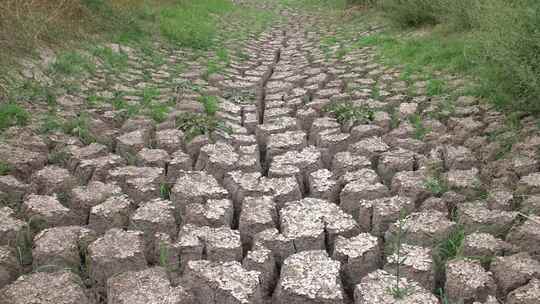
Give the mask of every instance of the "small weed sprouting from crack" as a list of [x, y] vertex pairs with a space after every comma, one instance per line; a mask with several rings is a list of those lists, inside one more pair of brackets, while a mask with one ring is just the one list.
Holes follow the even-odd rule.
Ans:
[[63, 130], [66, 134], [78, 137], [83, 143], [87, 145], [96, 141], [96, 140], [90, 131], [89, 118], [88, 114], [82, 113], [75, 118], [66, 122], [63, 126]]
[[206, 95], [202, 95], [204, 96], [199, 97], [198, 101], [203, 104], [206, 114], [210, 116], [213, 116], [218, 112], [219, 108], [219, 102], [217, 97], [216, 96]]
[[216, 131], [221, 131], [225, 132], [229, 134], [232, 133], [232, 129], [226, 125], [223, 121], [216, 117], [198, 113], [183, 113], [176, 118], [176, 124], [177, 128], [184, 132], [186, 136], [186, 141], [191, 141], [195, 137], [201, 135], [209, 135]]
[[11, 166], [7, 163], [2, 161], [0, 161], [0, 176], [2, 176], [10, 174], [11, 170], [12, 170]]
[[418, 140], [423, 140], [425, 137], [431, 130], [430, 128], [424, 126], [424, 124], [420, 115], [416, 114], [409, 116], [409, 121], [412, 125], [414, 129], [414, 138]]
[[166, 183], [162, 183], [160, 186], [160, 197], [165, 200], [170, 200], [170, 196], [172, 188], [170, 184]]
[[400, 287], [401, 279], [401, 267], [407, 258], [407, 254], [403, 255], [402, 247], [403, 243], [403, 238], [407, 232], [404, 226], [405, 221], [406, 211], [402, 209], [397, 223], [397, 230], [392, 240], [393, 251], [396, 255], [396, 261], [395, 284], [393, 287], [388, 288], [388, 292], [396, 299], [402, 299], [410, 294], [411, 290], [409, 286]]
[[241, 105], [250, 104], [254, 104], [256, 99], [256, 95], [255, 92], [248, 90], [233, 90], [235, 89], [228, 91], [223, 94], [223, 98], [233, 103]]
[[332, 114], [341, 125], [348, 122], [352, 122], [355, 124], [366, 124], [371, 122], [374, 118], [374, 111], [366, 107], [354, 105], [352, 102], [339, 102], [337, 103], [333, 103], [328, 105], [323, 108], [323, 111]]
[[444, 177], [442, 173], [442, 169], [440, 165], [434, 164], [429, 164], [426, 173], [426, 177], [424, 181], [424, 187], [434, 195], [434, 196], [439, 197], [441, 196], [449, 190], [447, 182]]

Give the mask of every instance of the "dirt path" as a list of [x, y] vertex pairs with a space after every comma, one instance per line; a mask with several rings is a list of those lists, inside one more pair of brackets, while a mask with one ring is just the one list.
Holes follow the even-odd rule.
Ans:
[[[101, 303], [117, 304], [228, 303], [351, 303], [364, 304], [395, 303], [439, 303], [441, 296], [450, 303], [498, 303], [536, 303], [540, 297], [540, 178], [537, 150], [540, 146], [539, 135], [524, 133], [524, 140], [501, 158], [489, 136], [504, 129], [504, 116], [464, 95], [451, 105], [441, 96], [427, 96], [425, 83], [417, 82], [412, 87], [400, 79], [400, 70], [378, 64], [373, 48], [357, 48], [339, 56], [339, 48], [321, 48], [321, 39], [338, 31], [340, 26], [306, 14], [283, 9], [284, 20], [246, 43], [244, 60], [232, 60], [222, 74], [206, 78], [200, 65], [193, 63], [180, 75], [171, 67], [184, 56], [183, 51], [172, 51], [159, 69], [135, 65], [112, 80], [125, 93], [144, 83], [160, 87], [159, 101], [176, 97], [175, 111], [161, 124], [141, 115], [126, 119], [126, 109], [118, 110], [106, 105], [89, 109], [89, 131], [98, 141], [87, 145], [74, 137], [54, 133], [43, 138], [23, 129], [10, 130], [0, 148], [0, 157], [12, 167], [11, 175], [0, 176], [0, 193], [7, 205], [0, 209], [0, 304], [42, 304]], [[185, 112], [202, 113], [206, 110], [198, 100], [200, 94], [218, 96], [220, 106], [214, 118], [218, 128], [211, 134], [197, 135], [181, 128]], [[67, 113], [80, 111], [75, 98], [62, 104]], [[99, 75], [83, 86], [101, 88]], [[123, 94], [125, 102], [145, 102], [140, 97]], [[455, 90], [459, 90], [460, 79], [450, 78]], [[138, 56], [125, 49], [133, 62]]]

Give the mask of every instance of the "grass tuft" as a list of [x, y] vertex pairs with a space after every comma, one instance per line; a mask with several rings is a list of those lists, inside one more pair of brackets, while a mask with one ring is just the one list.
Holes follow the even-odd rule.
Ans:
[[0, 132], [1, 132], [10, 127], [15, 126], [23, 126], [27, 124], [30, 118], [30, 114], [22, 107], [15, 103], [8, 103], [4, 104], [0, 104]]

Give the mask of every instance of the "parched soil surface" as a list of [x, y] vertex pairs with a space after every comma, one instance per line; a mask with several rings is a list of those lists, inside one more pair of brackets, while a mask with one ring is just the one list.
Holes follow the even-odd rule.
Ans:
[[[428, 96], [425, 82], [408, 83], [400, 79], [401, 70], [379, 64], [373, 48], [355, 48], [341, 56], [339, 48], [321, 49], [321, 38], [333, 35], [340, 40], [340, 21], [282, 8], [282, 20], [244, 43], [244, 58], [233, 58], [224, 73], [204, 79], [201, 65], [189, 61], [187, 71], [177, 75], [172, 67], [188, 54], [183, 50], [164, 51], [168, 61], [160, 67], [146, 67], [129, 48], [117, 46], [129, 55], [130, 68], [112, 81], [128, 103], [144, 102], [128, 93], [149, 83], [161, 88], [160, 100], [176, 99], [175, 109], [162, 124], [143, 116], [127, 117], [106, 103], [89, 108], [89, 131], [98, 141], [85, 145], [79, 138], [62, 134], [35, 135], [30, 128], [11, 128], [0, 145], [0, 158], [12, 168], [10, 175], [0, 176], [0, 193], [5, 203], [0, 209], [0, 304], [168, 304], [191, 303], [207, 304], [266, 303], [287, 304], [494, 303], [527, 304], [540, 303], [540, 178], [538, 154], [540, 136], [526, 126], [519, 134], [520, 141], [502, 156], [500, 143], [491, 140], [493, 134], [504, 133], [504, 116], [472, 97], [460, 96], [450, 110], [445, 96]], [[227, 127], [209, 134], [192, 137], [179, 129], [177, 118], [185, 112], [205, 112], [197, 98], [201, 93], [219, 96], [218, 117]], [[84, 81], [84, 88], [111, 94], [106, 75], [99, 75]], [[66, 114], [82, 111], [76, 95], [61, 101]], [[443, 75], [458, 93], [464, 81]], [[339, 42], [346, 47], [355, 41], [344, 39]], [[335, 111], [343, 103], [348, 110]], [[366, 29], [355, 37], [371, 33]]]

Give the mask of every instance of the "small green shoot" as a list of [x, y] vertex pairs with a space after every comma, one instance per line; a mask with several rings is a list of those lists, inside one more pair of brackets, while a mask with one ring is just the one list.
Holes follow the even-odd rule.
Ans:
[[366, 124], [371, 122], [374, 118], [373, 116], [374, 114], [372, 110], [366, 107], [354, 105], [352, 102], [341, 102], [337, 103], [333, 103], [328, 105], [323, 108], [323, 111], [330, 113], [335, 117], [338, 122], [342, 124], [350, 122], [361, 124]]

